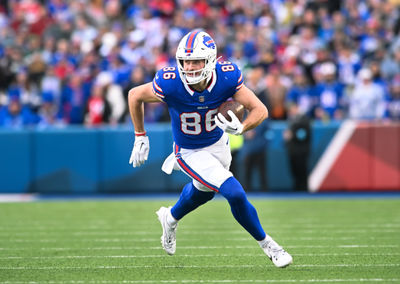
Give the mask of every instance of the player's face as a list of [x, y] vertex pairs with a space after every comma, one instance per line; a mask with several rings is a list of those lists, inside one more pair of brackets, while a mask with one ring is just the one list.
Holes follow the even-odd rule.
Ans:
[[200, 75], [201, 74], [201, 70], [205, 67], [205, 61], [203, 60], [185, 60], [184, 59], [183, 64], [184, 71], [194, 71], [199, 70], [199, 72], [197, 73], [188, 73], [187, 76], [191, 76], [195, 77]]

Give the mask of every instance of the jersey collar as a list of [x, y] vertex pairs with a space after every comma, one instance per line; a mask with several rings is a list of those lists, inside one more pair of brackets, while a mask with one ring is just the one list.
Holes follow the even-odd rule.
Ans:
[[211, 81], [211, 82], [207, 88], [207, 89], [210, 93], [211, 91], [215, 85], [217, 80], [216, 70], [214, 69], [212, 74]]
[[[208, 92], [212, 92], [211, 91], [215, 85], [217, 80], [216, 76], [216, 70], [214, 70], [212, 74], [211, 79], [209, 83], [207, 88]], [[188, 92], [192, 97], [195, 92], [186, 82], [183, 82], [183, 84], [187, 92]]]

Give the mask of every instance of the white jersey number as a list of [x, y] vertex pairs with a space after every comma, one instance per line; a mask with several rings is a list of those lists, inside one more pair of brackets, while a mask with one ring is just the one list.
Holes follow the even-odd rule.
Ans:
[[[198, 135], [202, 132], [202, 128], [201, 121], [202, 118], [200, 114], [196, 112], [191, 112], [193, 113], [183, 113], [180, 115], [181, 125], [181, 129], [183, 133], [191, 135]], [[205, 129], [208, 133], [209, 132], [215, 129], [216, 125], [214, 121], [214, 117], [218, 111], [218, 109], [212, 109], [214, 110], [209, 110], [205, 115], [204, 120], [205, 118]]]

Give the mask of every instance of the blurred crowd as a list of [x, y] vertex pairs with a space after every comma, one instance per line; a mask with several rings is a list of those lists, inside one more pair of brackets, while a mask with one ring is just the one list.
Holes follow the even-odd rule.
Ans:
[[[383, 119], [400, 120], [400, 1], [394, 0], [256, 0], [252, 1], [242, 0], [73, 0], [1, 0], [0, 5], [0, 127], [21, 127], [31, 125], [42, 127], [75, 124], [83, 124], [89, 126], [130, 123], [126, 97], [130, 88], [151, 81], [157, 69], [175, 64], [175, 50], [180, 38], [192, 29], [201, 28], [211, 34], [218, 46], [218, 55], [239, 65], [246, 78], [246, 85], [254, 91], [267, 106], [272, 120], [287, 120], [291, 114], [304, 113], [314, 120], [369, 119]], [[169, 121], [169, 117], [164, 104], [146, 104], [145, 122]]]

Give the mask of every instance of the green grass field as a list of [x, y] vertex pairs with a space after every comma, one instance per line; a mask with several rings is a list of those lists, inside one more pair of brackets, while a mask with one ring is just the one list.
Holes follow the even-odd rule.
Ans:
[[160, 240], [161, 230], [155, 212], [161, 205], [172, 205], [175, 200], [82, 201], [62, 202], [5, 203], [0, 205], [0, 284], [67, 283], [268, 283], [400, 283], [400, 199], [272, 199], [250, 199], [257, 209], [264, 228], [294, 257], [294, 264], [284, 269], [275, 268], [256, 243], [235, 221], [226, 202], [219, 198], [210, 202], [184, 218], [179, 225], [177, 235], [177, 250], [174, 256], [167, 256], [161, 248]]

